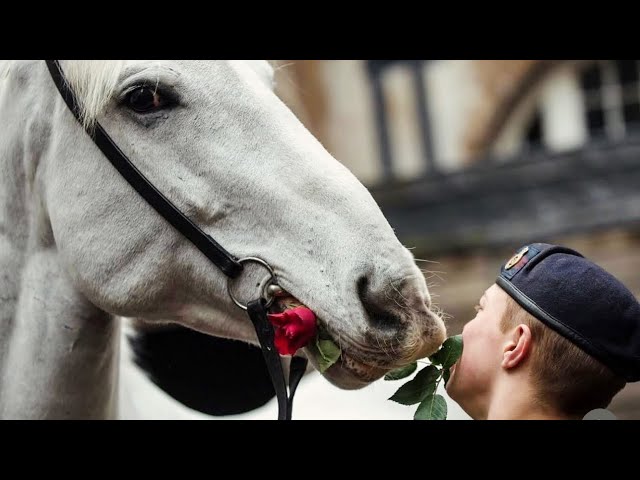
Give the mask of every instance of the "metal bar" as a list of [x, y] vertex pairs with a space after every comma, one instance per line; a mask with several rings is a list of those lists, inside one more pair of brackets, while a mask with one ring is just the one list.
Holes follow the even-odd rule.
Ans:
[[412, 75], [417, 98], [417, 110], [421, 132], [422, 147], [426, 168], [425, 175], [437, 175], [440, 173], [438, 169], [434, 154], [432, 134], [427, 91], [423, 77], [425, 61], [419, 60], [412, 62]]
[[385, 183], [393, 180], [393, 172], [389, 136], [386, 114], [386, 107], [381, 76], [383, 71], [377, 61], [369, 61], [368, 64], [370, 76], [376, 127], [378, 135], [380, 158], [382, 166], [382, 178], [379, 183]]
[[419, 181], [371, 189], [373, 195], [401, 240], [434, 253], [442, 253], [450, 249], [461, 249], [496, 246], [511, 242], [624, 225], [640, 225], [640, 191], [636, 188], [640, 181], [640, 142], [637, 136], [633, 142], [629, 140], [614, 147], [610, 144], [592, 145], [582, 151], [525, 159], [521, 161], [444, 175], [438, 179], [426, 177]]

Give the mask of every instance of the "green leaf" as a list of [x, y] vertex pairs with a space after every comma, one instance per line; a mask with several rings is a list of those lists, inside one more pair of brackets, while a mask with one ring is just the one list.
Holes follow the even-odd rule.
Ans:
[[317, 357], [318, 367], [321, 373], [325, 371], [339, 359], [341, 354], [341, 349], [331, 340], [324, 340], [317, 336], [316, 340], [316, 344], [319, 354]]
[[433, 365], [429, 365], [421, 370], [414, 378], [400, 387], [389, 400], [406, 405], [411, 405], [422, 402], [427, 396], [434, 393], [440, 373], [439, 369]]
[[447, 382], [448, 383], [450, 376], [450, 369], [444, 369], [443, 380], [444, 378], [444, 385], [446, 386]]
[[417, 361], [407, 365], [403, 367], [393, 370], [389, 372], [384, 376], [384, 380], [399, 380], [403, 378], [407, 377], [413, 373], [417, 368]]
[[318, 328], [317, 333], [316, 340], [331, 340], [332, 338], [331, 336], [322, 325], [318, 324], [317, 327]]
[[441, 365], [445, 369], [449, 369], [461, 356], [463, 347], [462, 340], [462, 335], [457, 335], [448, 338], [439, 350], [428, 359], [435, 365]]
[[419, 405], [414, 415], [414, 420], [446, 420], [447, 412], [447, 405], [443, 396], [438, 394], [434, 395], [433, 394], [426, 397]]

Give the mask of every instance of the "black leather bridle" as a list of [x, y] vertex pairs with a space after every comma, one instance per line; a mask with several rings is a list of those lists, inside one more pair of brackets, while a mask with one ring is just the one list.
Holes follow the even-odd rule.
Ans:
[[[243, 270], [244, 263], [257, 262], [269, 270], [271, 278], [267, 285], [277, 285], [277, 278], [274, 272], [266, 262], [256, 257], [247, 257], [239, 259], [232, 255], [189, 219], [142, 174], [109, 136], [97, 121], [93, 127], [84, 129], [97, 146], [129, 184], [162, 216], [178, 231], [190, 241], [215, 265], [230, 279], [238, 278]], [[293, 356], [291, 359], [288, 390], [280, 358], [274, 345], [274, 330], [267, 318], [267, 309], [274, 299], [273, 295], [268, 301], [259, 293], [258, 298], [243, 305], [234, 298], [228, 283], [228, 291], [233, 301], [241, 308], [246, 310], [255, 328], [274, 388], [278, 402], [278, 420], [290, 420], [295, 391], [307, 367], [307, 358]], [[81, 124], [80, 106], [75, 93], [67, 82], [58, 60], [46, 60], [47, 67], [57, 88], [68, 107]]]

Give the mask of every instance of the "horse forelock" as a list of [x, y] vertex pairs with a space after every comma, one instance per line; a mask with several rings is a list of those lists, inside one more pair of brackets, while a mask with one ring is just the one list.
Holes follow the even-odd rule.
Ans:
[[81, 121], [85, 127], [90, 127], [104, 109], [116, 90], [119, 79], [125, 66], [126, 62], [121, 60], [75, 60], [61, 62], [64, 73], [67, 81], [77, 95], [81, 110]]

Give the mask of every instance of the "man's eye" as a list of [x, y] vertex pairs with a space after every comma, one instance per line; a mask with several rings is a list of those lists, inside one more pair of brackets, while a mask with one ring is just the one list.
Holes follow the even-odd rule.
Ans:
[[475, 309], [476, 312], [479, 312], [481, 309], [480, 305], [475, 305], [474, 309]]

